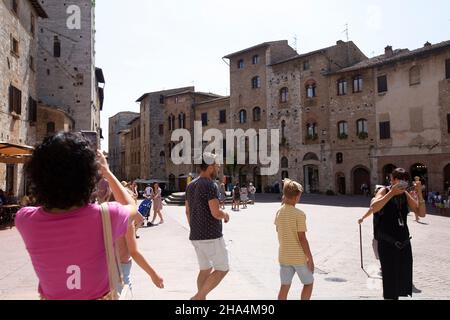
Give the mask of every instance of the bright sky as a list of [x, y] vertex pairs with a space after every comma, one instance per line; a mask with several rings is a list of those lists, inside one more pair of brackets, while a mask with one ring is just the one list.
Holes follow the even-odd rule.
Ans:
[[178, 87], [195, 85], [197, 90], [216, 93], [224, 95], [229, 94], [229, 78], [228, 67], [221, 58], [225, 55], [263, 42], [277, 40], [288, 40], [291, 46], [295, 48], [294, 38], [297, 37], [297, 52], [303, 53], [333, 45], [338, 39], [346, 40], [345, 25], [349, 24], [349, 37], [369, 57], [383, 53], [386, 45], [392, 45], [394, 49], [403, 48], [416, 49], [428, 41], [435, 43], [450, 39], [450, 0], [430, 0], [425, 2], [417, 0], [313, 0], [230, 0], [226, 1], [210, 0], [96, 0], [96, 64], [103, 69], [106, 80], [104, 110], [102, 116], [102, 125], [105, 139], [101, 145], [105, 151], [108, 147], [108, 118], [122, 111], [139, 111], [139, 106], [135, 102], [143, 93]]

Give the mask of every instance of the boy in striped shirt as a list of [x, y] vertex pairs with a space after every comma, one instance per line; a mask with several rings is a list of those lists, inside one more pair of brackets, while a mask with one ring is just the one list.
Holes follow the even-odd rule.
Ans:
[[279, 255], [280, 269], [281, 287], [278, 300], [287, 300], [288, 294], [294, 277], [296, 272], [304, 286], [301, 295], [301, 300], [310, 300], [313, 291], [314, 275], [314, 264], [308, 241], [306, 235], [307, 230], [305, 213], [295, 207], [299, 202], [304, 188], [298, 183], [287, 178], [284, 182], [283, 193], [283, 203], [277, 214], [275, 222], [279, 240]]

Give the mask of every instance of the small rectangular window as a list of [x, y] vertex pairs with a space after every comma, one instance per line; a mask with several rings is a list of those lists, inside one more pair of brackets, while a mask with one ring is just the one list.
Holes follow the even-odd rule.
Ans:
[[377, 81], [378, 83], [378, 93], [380, 93], [387, 92], [388, 90], [387, 76], [385, 75], [383, 76], [378, 77]]
[[33, 37], [35, 36], [35, 18], [33, 14], [31, 14], [30, 21], [30, 31]]
[[30, 56], [29, 66], [32, 71], [35, 71], [35, 66], [34, 57], [32, 56]]
[[37, 122], [37, 102], [33, 98], [29, 97], [28, 110], [28, 119], [31, 124]]
[[389, 139], [391, 138], [390, 123], [389, 121], [385, 122], [380, 122], [379, 127], [380, 125], [380, 139], [382, 140]]
[[162, 136], [164, 135], [164, 125], [160, 124], [162, 125], [159, 125], [159, 135]]
[[303, 70], [306, 71], [310, 69], [310, 65], [308, 60], [306, 61], [304, 61], [303, 64]]
[[22, 94], [22, 92], [18, 89], [11, 85], [9, 89], [9, 111], [10, 113], [14, 112], [19, 115], [21, 114]]
[[450, 135], [450, 114], [447, 114], [447, 120], [448, 132]]
[[18, 15], [19, 11], [19, 9], [18, 0], [12, 0], [12, 9], [15, 14]]
[[15, 38], [12, 36], [11, 37], [11, 53], [16, 56], [19, 56], [19, 41]]
[[220, 117], [219, 115], [220, 119], [219, 120], [220, 124], [223, 124], [227, 122], [226, 119], [226, 110], [221, 110], [220, 113]]
[[446, 62], [446, 79], [450, 79], [450, 59], [447, 59]]
[[160, 104], [164, 104], [165, 103], [165, 99], [164, 95], [160, 95]]
[[204, 127], [208, 125], [208, 114], [206, 113], [202, 113], [201, 116], [202, 126]]
[[54, 39], [54, 57], [61, 57], [61, 43], [57, 36], [55, 36]]

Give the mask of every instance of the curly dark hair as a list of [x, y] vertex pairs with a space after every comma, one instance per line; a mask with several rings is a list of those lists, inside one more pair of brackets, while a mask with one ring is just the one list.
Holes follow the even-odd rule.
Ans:
[[81, 207], [86, 205], [90, 202], [91, 196], [99, 180], [98, 167], [96, 159], [96, 154], [89, 141], [80, 134], [74, 133], [58, 133], [54, 135], [46, 138], [43, 143], [37, 146], [33, 153], [32, 159], [26, 164], [25, 168], [26, 174], [30, 182], [31, 191], [40, 205], [47, 209], [57, 209], [66, 210], [73, 207]]

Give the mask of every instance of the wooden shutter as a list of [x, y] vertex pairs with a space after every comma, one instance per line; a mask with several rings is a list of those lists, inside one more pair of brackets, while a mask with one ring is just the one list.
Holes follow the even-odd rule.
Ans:
[[380, 139], [389, 139], [391, 138], [390, 129], [390, 122], [380, 122]]
[[12, 85], [10, 85], [9, 88], [9, 111], [10, 113], [14, 111], [14, 90]]

